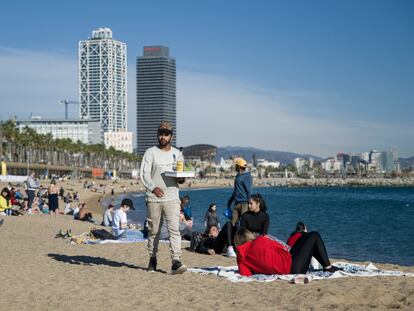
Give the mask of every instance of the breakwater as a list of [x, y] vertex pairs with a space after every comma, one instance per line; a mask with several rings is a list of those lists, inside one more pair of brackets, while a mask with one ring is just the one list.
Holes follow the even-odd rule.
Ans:
[[381, 178], [315, 178], [306, 179], [302, 178], [272, 179], [255, 179], [254, 182], [255, 186], [262, 187], [270, 186], [275, 187], [414, 187], [414, 177]]

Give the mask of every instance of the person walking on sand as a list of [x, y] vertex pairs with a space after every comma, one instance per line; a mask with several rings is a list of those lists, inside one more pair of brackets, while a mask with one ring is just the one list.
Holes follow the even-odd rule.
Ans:
[[237, 172], [234, 183], [234, 189], [232, 194], [227, 203], [227, 207], [230, 209], [234, 200], [235, 205], [232, 212], [232, 226], [236, 225], [240, 218], [244, 213], [248, 211], [249, 200], [251, 195], [252, 189], [252, 178], [250, 172], [246, 171], [247, 166], [247, 162], [242, 158], [237, 158], [235, 162], [235, 168]]
[[146, 189], [147, 219], [149, 233], [147, 249], [150, 257], [147, 271], [152, 272], [156, 271], [157, 263], [157, 254], [160, 234], [160, 230], [163, 221], [166, 221], [170, 244], [170, 249], [172, 262], [171, 273], [176, 274], [184, 273], [188, 268], [181, 263], [181, 237], [179, 229], [180, 213], [179, 183], [184, 183], [184, 178], [167, 177], [164, 172], [172, 170], [177, 161], [183, 161], [183, 155], [179, 150], [171, 146], [173, 134], [173, 128], [170, 123], [163, 121], [158, 128], [158, 145], [150, 148], [145, 151], [141, 165], [140, 174], [140, 178]]

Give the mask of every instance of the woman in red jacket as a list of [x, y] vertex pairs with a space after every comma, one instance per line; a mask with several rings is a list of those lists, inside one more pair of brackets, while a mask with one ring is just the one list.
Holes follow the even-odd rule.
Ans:
[[244, 228], [240, 228], [236, 233], [234, 238], [237, 251], [237, 261], [240, 275], [249, 276], [256, 274], [303, 274], [307, 272], [312, 256], [316, 258], [323, 267], [323, 270], [332, 273], [341, 269], [331, 265], [323, 241], [318, 232], [310, 232], [305, 235], [295, 243], [293, 247], [289, 250], [287, 246], [272, 239], [268, 236], [259, 236], [255, 238], [254, 234]]

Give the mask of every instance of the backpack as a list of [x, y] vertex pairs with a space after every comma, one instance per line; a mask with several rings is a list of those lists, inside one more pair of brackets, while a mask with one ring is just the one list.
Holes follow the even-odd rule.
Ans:
[[190, 249], [190, 251], [195, 252], [197, 248], [201, 242], [203, 238], [203, 234], [199, 232], [193, 232], [191, 236]]
[[102, 240], [115, 240], [117, 239], [113, 234], [108, 231], [104, 229], [99, 229], [93, 228], [90, 232], [90, 233], [94, 238]]

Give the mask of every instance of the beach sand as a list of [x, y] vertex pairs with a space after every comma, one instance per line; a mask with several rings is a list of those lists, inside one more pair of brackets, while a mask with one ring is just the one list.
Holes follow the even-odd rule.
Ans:
[[[149, 273], [145, 271], [148, 261], [145, 243], [95, 245], [72, 245], [62, 238], [54, 238], [60, 229], [71, 229], [76, 234], [90, 231], [94, 224], [73, 220], [71, 216], [26, 215], [18, 217], [2, 217], [6, 220], [0, 227], [0, 261], [2, 265], [0, 276], [0, 310], [172, 310], [358, 310], [384, 310], [391, 309], [414, 310], [414, 278], [398, 277], [370, 277], [348, 278], [314, 281], [305, 285], [294, 285], [282, 280], [269, 283], [234, 283], [216, 276], [187, 273], [180, 275], [170, 275], [170, 263], [168, 244], [161, 244], [158, 259], [158, 266], [161, 272]], [[182, 261], [190, 267], [219, 265], [226, 266], [236, 265], [235, 259], [216, 255], [212, 256], [196, 254], [183, 249]], [[96, 205], [101, 194], [85, 191], [81, 195], [81, 199]], [[414, 272], [414, 267], [403, 267], [387, 264], [376, 265], [384, 269]], [[68, 181], [64, 185], [68, 188], [82, 187], [81, 183]], [[93, 208], [101, 209], [98, 205]]]

